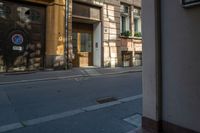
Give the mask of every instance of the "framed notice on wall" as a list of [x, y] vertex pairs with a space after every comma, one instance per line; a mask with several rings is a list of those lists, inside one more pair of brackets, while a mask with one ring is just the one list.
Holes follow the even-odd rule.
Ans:
[[200, 0], [182, 0], [182, 3], [184, 7], [188, 7], [200, 4]]

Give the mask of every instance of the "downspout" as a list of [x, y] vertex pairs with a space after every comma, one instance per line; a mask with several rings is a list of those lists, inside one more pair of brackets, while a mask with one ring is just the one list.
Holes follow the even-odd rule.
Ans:
[[156, 6], [155, 12], [156, 14], [156, 18], [155, 22], [157, 27], [156, 28], [156, 40], [155, 38], [156, 42], [156, 65], [157, 63], [156, 67], [157, 73], [156, 77], [157, 83], [157, 97], [158, 95], [157, 104], [157, 109], [158, 121], [159, 119], [158, 124], [159, 122], [158, 128], [158, 132], [161, 132], [162, 130], [162, 118], [163, 120], [162, 116], [163, 114], [162, 105], [163, 100], [162, 87], [162, 33], [161, 29], [162, 24], [161, 15], [161, 1], [159, 0], [155, 0], [156, 4], [155, 6]]
[[64, 58], [65, 62], [65, 69], [69, 69], [69, 54], [68, 51], [69, 53], [69, 49], [68, 42], [69, 42], [68, 37], [68, 25], [69, 17], [68, 19], [69, 15], [69, 0], [66, 0], [65, 3], [65, 39], [66, 37], [65, 44]]

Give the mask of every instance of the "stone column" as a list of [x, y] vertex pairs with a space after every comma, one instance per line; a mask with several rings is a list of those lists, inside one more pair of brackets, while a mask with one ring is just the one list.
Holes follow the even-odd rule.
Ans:
[[52, 3], [51, 2], [47, 8], [46, 27], [46, 67], [53, 68], [51, 67], [56, 68], [63, 67], [64, 63], [63, 56], [64, 58], [64, 52], [65, 32], [64, 28], [65, 24], [65, 5], [64, 1], [56, 0]]
[[143, 84], [143, 117], [142, 122], [143, 128], [150, 129], [148, 130], [152, 130], [155, 132], [159, 132], [160, 126], [159, 121], [160, 123], [161, 117], [161, 87], [160, 85], [161, 81], [160, 75], [160, 71], [159, 52], [159, 48], [160, 42], [159, 44], [158, 19], [158, 0], [151, 0], [153, 1], [148, 1], [142, 2], [142, 6], [143, 30], [143, 39], [144, 43], [143, 48], [143, 60], [144, 64], [143, 65], [143, 73], [142, 78], [143, 76], [143, 81], [142, 86]]

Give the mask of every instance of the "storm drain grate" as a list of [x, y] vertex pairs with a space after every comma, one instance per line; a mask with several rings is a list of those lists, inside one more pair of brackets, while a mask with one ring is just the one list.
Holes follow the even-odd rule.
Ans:
[[100, 104], [111, 102], [119, 100], [115, 97], [103, 97], [105, 98], [100, 98], [95, 101]]

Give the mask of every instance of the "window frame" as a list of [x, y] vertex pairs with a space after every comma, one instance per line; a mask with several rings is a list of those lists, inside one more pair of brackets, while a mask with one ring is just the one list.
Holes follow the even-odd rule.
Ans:
[[[141, 8], [136, 6], [135, 5], [133, 11], [133, 15], [134, 29], [134, 38], [135, 36], [136, 38], [135, 33], [142, 33], [141, 28]], [[135, 19], [137, 19], [137, 27], [136, 29]], [[135, 12], [136, 11], [138, 12]]]
[[[130, 31], [131, 33], [131, 28], [130, 23], [131, 25], [131, 18], [130, 20], [131, 16], [131, 11], [130, 13], [131, 9], [131, 5], [125, 4], [126, 3], [121, 3], [120, 6], [120, 31], [121, 35], [123, 32]], [[126, 18], [125, 19], [125, 30], [124, 28], [122, 23], [123, 23], [122, 17]], [[125, 9], [128, 8], [128, 10]], [[127, 11], [124, 11], [125, 10]]]

